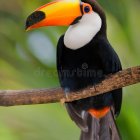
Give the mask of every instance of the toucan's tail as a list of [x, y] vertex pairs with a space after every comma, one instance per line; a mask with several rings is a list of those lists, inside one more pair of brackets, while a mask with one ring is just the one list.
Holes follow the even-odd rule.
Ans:
[[81, 131], [81, 135], [80, 140], [121, 140], [116, 124], [114, 118], [114, 116], [110, 110], [105, 116], [99, 119], [96, 118], [91, 116], [92, 115], [88, 115], [87, 122], [88, 128], [88, 132]]
[[112, 109], [109, 109], [109, 110], [103, 117], [97, 118], [93, 116], [89, 113], [84, 111], [85, 112], [77, 112], [77, 109], [74, 108], [73, 105], [69, 104], [66, 104], [66, 107], [70, 116], [71, 116], [72, 120], [74, 120], [77, 125], [81, 128], [81, 133], [80, 140], [121, 140], [117, 127], [115, 122], [113, 113]]

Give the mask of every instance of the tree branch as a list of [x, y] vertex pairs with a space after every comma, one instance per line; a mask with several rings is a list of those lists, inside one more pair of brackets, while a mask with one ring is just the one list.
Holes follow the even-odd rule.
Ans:
[[66, 97], [63, 90], [60, 88], [46, 89], [42, 89], [24, 90], [1, 90], [0, 93], [0, 106], [7, 106], [24, 105], [43, 104], [47, 103], [64, 102], [69, 102], [80, 99], [101, 94], [117, 89], [134, 84], [140, 82], [140, 66], [136, 66], [138, 67], [129, 68], [125, 70], [118, 72], [118, 73], [107, 76], [103, 81], [98, 84], [80, 91], [74, 92], [72, 92]]

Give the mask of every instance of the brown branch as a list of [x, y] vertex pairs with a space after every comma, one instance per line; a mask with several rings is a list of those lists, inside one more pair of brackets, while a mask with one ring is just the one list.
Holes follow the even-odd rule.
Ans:
[[137, 67], [129, 68], [125, 70], [119, 72], [115, 74], [107, 76], [107, 78], [100, 83], [94, 86], [86, 88], [86, 89], [80, 91], [74, 92], [72, 92], [66, 97], [62, 89], [61, 88], [47, 89], [42, 89], [24, 90], [1, 90], [0, 93], [0, 106], [6, 106], [25, 105], [42, 104], [49, 103], [53, 103], [62, 101], [69, 102], [80, 99], [105, 93], [106, 92], [121, 88], [127, 86], [140, 82], [140, 66]]

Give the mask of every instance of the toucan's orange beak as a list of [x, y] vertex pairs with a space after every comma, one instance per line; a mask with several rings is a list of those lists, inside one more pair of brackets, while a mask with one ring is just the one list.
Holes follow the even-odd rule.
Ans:
[[67, 26], [73, 23], [76, 19], [81, 17], [82, 16], [82, 12], [81, 5], [82, 4], [80, 0], [56, 0], [58, 1], [51, 2], [39, 8], [28, 17], [26, 23], [26, 30], [30, 30], [32, 29], [41, 27], [46, 26]]

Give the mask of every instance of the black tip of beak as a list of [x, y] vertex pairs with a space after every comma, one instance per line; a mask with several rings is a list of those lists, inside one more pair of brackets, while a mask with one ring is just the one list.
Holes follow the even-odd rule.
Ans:
[[31, 26], [43, 20], [44, 18], [45, 20], [45, 16], [46, 17], [44, 12], [40, 11], [36, 11], [33, 13], [27, 18], [26, 23], [25, 29], [27, 29]]

